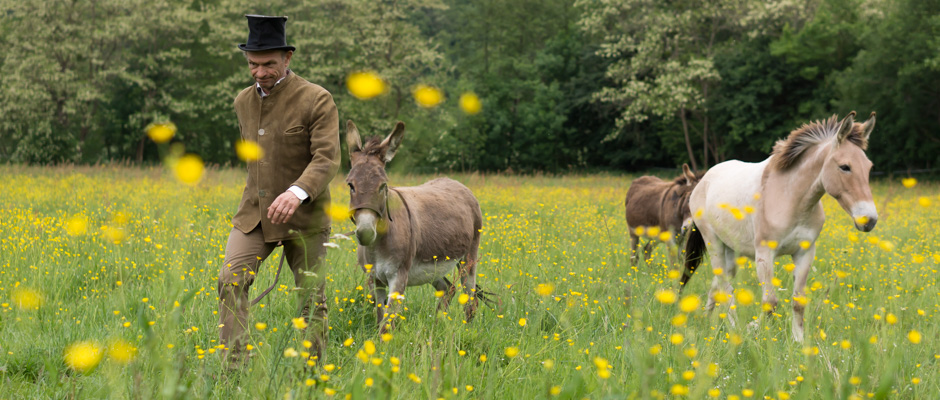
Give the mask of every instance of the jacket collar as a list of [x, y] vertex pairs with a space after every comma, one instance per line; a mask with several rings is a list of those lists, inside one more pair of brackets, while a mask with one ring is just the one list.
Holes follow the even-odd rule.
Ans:
[[269, 96], [273, 94], [277, 91], [280, 84], [286, 80], [289, 80], [294, 75], [290, 69], [287, 69], [286, 75], [278, 80], [275, 84], [270, 93], [265, 94], [263, 90], [256, 81], [255, 87], [258, 94], [262, 98]]

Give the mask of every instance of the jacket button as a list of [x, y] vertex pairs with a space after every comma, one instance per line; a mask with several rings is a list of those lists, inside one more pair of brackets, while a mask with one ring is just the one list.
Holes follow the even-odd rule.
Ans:
[[264, 198], [266, 196], [266, 192], [263, 190], [259, 190], [259, 196], [260, 198]]
[[263, 129], [259, 129], [258, 133], [261, 137], [262, 136], [265, 134], [265, 130], [262, 128]]

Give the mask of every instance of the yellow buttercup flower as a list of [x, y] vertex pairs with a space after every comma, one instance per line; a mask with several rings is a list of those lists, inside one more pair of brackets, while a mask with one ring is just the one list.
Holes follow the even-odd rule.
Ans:
[[368, 71], [352, 72], [346, 79], [347, 88], [352, 95], [361, 100], [368, 100], [383, 94], [386, 90], [386, 84], [376, 73]]
[[444, 98], [442, 91], [432, 86], [420, 84], [413, 89], [413, 95], [417, 104], [424, 108], [433, 108], [443, 102]]
[[466, 113], [470, 115], [475, 115], [481, 111], [482, 105], [479, 98], [475, 93], [471, 92], [465, 92], [460, 96], [459, 101], [459, 105], [462, 110]]
[[676, 293], [670, 289], [662, 289], [656, 291], [654, 295], [659, 302], [663, 304], [672, 304], [676, 302], [678, 297]]
[[660, 344], [656, 344], [652, 346], [651, 346], [649, 350], [649, 353], [652, 355], [656, 355], [660, 353], [662, 349], [662, 347]]
[[684, 336], [679, 333], [675, 333], [671, 335], [669, 339], [672, 344], [677, 345], [681, 344], [684, 340]]
[[111, 360], [121, 364], [126, 364], [132, 362], [136, 356], [137, 350], [138, 349], [126, 341], [122, 340], [114, 340], [108, 348], [108, 355]]
[[908, 333], [908, 339], [911, 343], [916, 344], [917, 344], [921, 343], [922, 339], [922, 334], [915, 330], [913, 330]]
[[754, 302], [755, 296], [753, 292], [748, 289], [737, 289], [735, 292], [735, 297], [738, 303], [742, 305], [749, 305]]
[[514, 358], [515, 357], [519, 354], [520, 350], [516, 347], [509, 347], [505, 349], [505, 355], [510, 358]]
[[348, 207], [344, 205], [335, 203], [330, 203], [327, 207], [326, 211], [327, 213], [333, 221], [341, 221], [346, 220], [350, 218], [351, 212]]
[[85, 373], [91, 372], [100, 362], [103, 357], [103, 349], [94, 343], [89, 341], [81, 341], [73, 344], [66, 348], [64, 358], [67, 366], [77, 371]]
[[714, 293], [713, 298], [716, 303], [725, 303], [729, 301], [731, 297], [730, 294], [720, 290], [718, 290]]
[[680, 310], [686, 313], [690, 313], [698, 309], [701, 303], [699, 297], [694, 295], [688, 295], [683, 298], [679, 303]]
[[38, 291], [27, 288], [16, 288], [12, 294], [12, 303], [23, 310], [35, 310], [42, 306], [44, 302], [42, 295]]
[[77, 215], [70, 218], [66, 221], [65, 228], [67, 234], [71, 236], [75, 236], [84, 235], [87, 231], [88, 226], [89, 222], [88, 218], [82, 215]]
[[914, 187], [917, 183], [917, 182], [916, 178], [910, 177], [902, 179], [902, 185], [906, 188], [910, 188]]
[[303, 317], [292, 318], [292, 323], [294, 328], [299, 329], [305, 329], [307, 327], [307, 323]]
[[239, 140], [236, 144], [236, 155], [242, 160], [248, 162], [260, 160], [264, 156], [263, 150], [258, 143], [247, 140]]
[[201, 179], [205, 169], [203, 161], [198, 155], [192, 154], [187, 154], [178, 159], [173, 167], [176, 178], [181, 182], [188, 185], [196, 185]]
[[126, 233], [124, 229], [119, 227], [104, 226], [101, 228], [105, 238], [110, 242], [114, 244], [121, 244], [126, 237]]
[[675, 384], [670, 388], [670, 393], [676, 396], [683, 396], [688, 394], [689, 393], [689, 389], [687, 386], [679, 384]]
[[156, 143], [160, 144], [168, 142], [174, 136], [177, 131], [177, 127], [171, 122], [164, 123], [154, 123], [149, 125], [146, 129], [147, 136]]
[[551, 295], [555, 287], [551, 284], [538, 284], [535, 289], [535, 291], [538, 295], [543, 296], [547, 296]]

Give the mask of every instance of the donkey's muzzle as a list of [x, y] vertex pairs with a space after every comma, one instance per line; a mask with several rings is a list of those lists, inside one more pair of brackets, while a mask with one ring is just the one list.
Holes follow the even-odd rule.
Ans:
[[355, 232], [357, 240], [361, 246], [369, 246], [375, 241], [377, 234], [377, 224], [378, 220], [376, 211], [368, 209], [360, 209], [355, 212], [356, 230]]
[[874, 203], [870, 201], [864, 201], [854, 204], [851, 210], [851, 214], [854, 220], [855, 226], [858, 230], [865, 232], [870, 232], [875, 226], [878, 219], [878, 215]]
[[873, 217], [868, 217], [866, 221], [862, 224], [858, 223], [861, 221], [856, 221], [856, 228], [863, 232], [869, 232], [873, 230], [878, 220], [877, 216]]
[[357, 229], [356, 234], [357, 240], [361, 246], [369, 246], [374, 242], [376, 237], [376, 233], [375, 229], [363, 228], [365, 229]]

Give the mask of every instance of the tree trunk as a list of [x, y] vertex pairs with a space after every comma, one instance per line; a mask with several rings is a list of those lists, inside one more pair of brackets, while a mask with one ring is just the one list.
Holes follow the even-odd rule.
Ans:
[[[703, 169], [707, 170], [709, 164], [708, 149], [709, 151], [708, 119], [707, 106], [703, 111], [703, 121], [704, 121], [702, 133], [703, 139], [703, 146], [704, 150], [703, 159]], [[708, 85], [706, 82], [703, 86], [703, 96], [706, 100], [708, 97]]]
[[693, 170], [697, 172], [698, 170], [697, 163], [696, 163], [690, 140], [688, 126], [688, 122], [686, 118], [686, 111], [684, 107], [681, 107], [679, 113], [681, 119], [685, 141], [686, 146], [690, 161]]
[[146, 137], [142, 137], [139, 141], [137, 150], [136, 159], [137, 165], [142, 164], [143, 158], [144, 149], [146, 141]]

